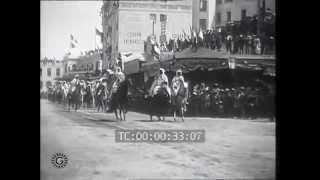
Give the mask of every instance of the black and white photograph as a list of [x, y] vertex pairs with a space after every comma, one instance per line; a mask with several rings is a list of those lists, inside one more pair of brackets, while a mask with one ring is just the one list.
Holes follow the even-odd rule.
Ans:
[[276, 34], [275, 30], [276, 14], [276, 0], [117, 0], [67, 1], [41, 0], [40, 6], [40, 180], [204, 180], [227, 179], [276, 179], [276, 128], [277, 124], [275, 108], [276, 84]]

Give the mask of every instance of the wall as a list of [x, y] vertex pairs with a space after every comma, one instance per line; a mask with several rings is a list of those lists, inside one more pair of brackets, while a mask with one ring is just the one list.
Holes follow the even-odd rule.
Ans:
[[[166, 3], [162, 2], [134, 1], [119, 1], [120, 5], [116, 12], [114, 17], [108, 19], [106, 18], [103, 19], [103, 24], [107, 25], [112, 26], [115, 31], [112, 36], [113, 38], [111, 42], [113, 44], [112, 51], [113, 56], [110, 60], [115, 60], [119, 52], [123, 52], [144, 53], [144, 41], [146, 41], [148, 36], [152, 34], [152, 22], [150, 18], [150, 13], [156, 14], [156, 22], [154, 26], [154, 32], [158, 40], [159, 40], [161, 32], [160, 14], [167, 14], [167, 21], [166, 30], [169, 37], [175, 36], [176, 34], [180, 34], [184, 30], [187, 32], [192, 24], [192, 17], [191, 0], [183, 0], [181, 1], [169, 1]], [[118, 23], [118, 30], [116, 30], [117, 25]], [[116, 45], [118, 45], [118, 49], [116, 49]], [[104, 32], [106, 29], [104, 27]]]
[[[258, 13], [258, 7], [259, 1], [261, 6], [262, 6], [262, 0], [233, 0], [233, 2], [224, 3], [225, 0], [221, 0], [224, 2], [222, 4], [216, 5], [216, 14], [220, 12], [221, 14], [221, 22], [219, 25], [216, 21], [216, 26], [224, 26], [227, 22], [227, 12], [230, 11], [231, 11], [231, 21], [237, 21], [241, 20], [241, 11], [242, 9], [246, 9], [246, 15], [249, 16], [257, 15]], [[275, 12], [275, 0], [266, 0], [266, 9], [269, 8], [270, 8], [272, 12]]]
[[[62, 77], [64, 74], [64, 67], [62, 62], [60, 61], [55, 61], [55, 63], [45, 63], [44, 61], [40, 61], [40, 67], [42, 70], [42, 72], [40, 76], [40, 79], [43, 83], [43, 90], [46, 90], [46, 82], [49, 81], [53, 84], [55, 82], [55, 78], [60, 77]], [[50, 68], [51, 68], [51, 76], [47, 76], [47, 69]], [[57, 69], [60, 68], [60, 76], [57, 76], [56, 73], [56, 69]]]
[[216, 11], [215, 6], [216, 0], [207, 0], [207, 10], [205, 11], [200, 11], [200, 0], [193, 0], [192, 3], [192, 27], [197, 31], [199, 31], [200, 25], [199, 26], [200, 20], [201, 19], [207, 19], [207, 25], [206, 23], [207, 29], [210, 28], [214, 27], [214, 23], [215, 9]]

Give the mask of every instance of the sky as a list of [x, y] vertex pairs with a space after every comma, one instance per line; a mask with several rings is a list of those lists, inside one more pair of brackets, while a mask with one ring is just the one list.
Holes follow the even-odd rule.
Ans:
[[95, 48], [95, 39], [98, 45], [99, 40], [95, 33], [95, 27], [101, 31], [102, 31], [101, 22], [101, 17], [99, 16], [100, 8], [101, 10], [102, 1], [41, 1], [41, 41], [41, 59], [45, 57], [51, 58], [62, 59], [65, 54], [69, 49], [70, 45], [70, 35], [72, 34], [79, 43], [79, 49], [83, 51], [87, 50], [91, 50]]

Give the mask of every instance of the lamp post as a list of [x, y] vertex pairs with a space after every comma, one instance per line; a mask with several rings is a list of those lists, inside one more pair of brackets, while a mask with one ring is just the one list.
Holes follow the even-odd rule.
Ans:
[[150, 18], [152, 21], [152, 34], [154, 37], [154, 26], [156, 22], [156, 14], [150, 14]]

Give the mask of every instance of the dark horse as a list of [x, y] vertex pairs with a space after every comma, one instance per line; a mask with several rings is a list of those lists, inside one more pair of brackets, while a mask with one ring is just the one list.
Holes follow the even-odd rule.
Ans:
[[128, 110], [128, 95], [129, 85], [131, 84], [131, 80], [126, 78], [125, 79], [125, 80], [119, 84], [119, 85], [116, 91], [111, 94], [110, 105], [110, 110], [113, 111], [114, 111], [116, 118], [119, 119], [118, 115], [118, 111], [119, 109], [120, 120], [125, 120], [126, 118], [126, 114]]
[[68, 104], [68, 109], [70, 112], [70, 106], [72, 105], [74, 107], [75, 111], [80, 108], [81, 104], [81, 86], [79, 83], [78, 85], [71, 87], [70, 88], [67, 96]]
[[164, 87], [160, 87], [157, 94], [156, 94], [152, 97], [148, 97], [147, 100], [147, 104], [149, 108], [150, 121], [152, 121], [152, 116], [157, 116], [159, 120], [161, 120], [161, 116], [163, 117], [163, 121], [165, 120], [164, 116], [167, 115], [167, 114], [171, 108], [171, 98], [170, 96]]

